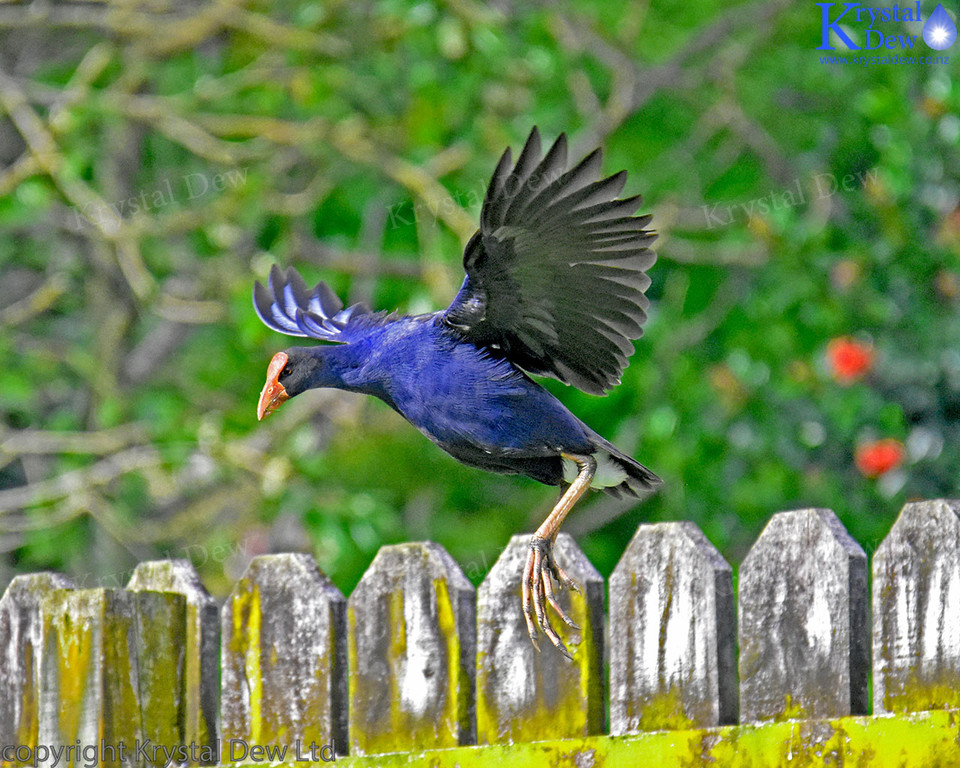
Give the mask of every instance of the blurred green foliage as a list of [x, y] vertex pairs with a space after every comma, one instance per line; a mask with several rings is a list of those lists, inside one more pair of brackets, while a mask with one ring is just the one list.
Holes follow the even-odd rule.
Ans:
[[[416, 313], [446, 306], [461, 280], [460, 251], [499, 153], [538, 125], [547, 140], [566, 130], [578, 152], [603, 144], [606, 170], [629, 169], [628, 193], [642, 192], [660, 234], [650, 320], [620, 387], [602, 399], [546, 382], [579, 416], [665, 478], [661, 493], [637, 506], [592, 498], [567, 523], [595, 564], [609, 574], [639, 521], [689, 518], [736, 564], [773, 511], [802, 506], [830, 506], [868, 551], [881, 540], [904, 500], [960, 494], [960, 91], [957, 65], [822, 65], [818, 10], [811, 4], [647, 3], [478, 4], [469, 0], [194, 3], [174, 8], [151, 2], [86, 5], [66, 22], [61, 3], [40, 14], [9, 5], [0, 20], [0, 483], [0, 538], [10, 570], [57, 568], [87, 583], [122, 581], [134, 561], [168, 555], [192, 557], [212, 589], [223, 594], [253, 554], [303, 547], [349, 592], [381, 544], [428, 537], [444, 545], [477, 583], [512, 533], [533, 529], [555, 500], [555, 489], [461, 467], [382, 404], [344, 393], [310, 392], [259, 425], [254, 410], [269, 357], [292, 342], [262, 327], [251, 308], [251, 285], [276, 262], [329, 282], [346, 298]], [[829, 340], [850, 335], [875, 351], [871, 369], [853, 383], [839, 383], [825, 355]], [[864, 477], [853, 462], [858, 444], [893, 437], [906, 445], [903, 463], [878, 478]]]

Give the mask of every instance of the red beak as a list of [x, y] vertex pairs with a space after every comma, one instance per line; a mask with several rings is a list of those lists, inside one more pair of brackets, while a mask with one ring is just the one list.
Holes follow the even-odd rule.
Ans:
[[289, 396], [284, 388], [279, 382], [278, 378], [288, 361], [288, 357], [284, 352], [279, 352], [272, 359], [268, 367], [266, 382], [259, 399], [257, 411], [258, 420], [261, 420], [279, 407]]

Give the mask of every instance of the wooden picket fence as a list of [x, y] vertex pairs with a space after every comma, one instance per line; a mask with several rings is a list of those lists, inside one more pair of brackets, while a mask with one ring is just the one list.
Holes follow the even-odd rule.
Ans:
[[529, 538], [515, 536], [476, 591], [446, 550], [431, 542], [384, 546], [348, 600], [305, 554], [256, 557], [220, 609], [186, 560], [141, 563], [125, 589], [74, 589], [66, 577], [45, 573], [15, 577], [0, 601], [0, 762], [70, 768], [332, 761], [354, 766], [700, 766], [960, 766], [960, 500], [908, 503], [873, 558], [870, 603], [867, 556], [829, 509], [807, 509], [775, 514], [740, 567], [736, 597], [731, 568], [693, 523], [641, 524], [609, 581], [609, 616], [604, 613], [604, 581], [568, 535], [559, 536], [557, 558], [583, 589], [560, 598], [582, 630], [559, 629], [574, 658], [570, 663], [546, 643], [540, 654], [530, 646], [520, 608], [520, 576]]

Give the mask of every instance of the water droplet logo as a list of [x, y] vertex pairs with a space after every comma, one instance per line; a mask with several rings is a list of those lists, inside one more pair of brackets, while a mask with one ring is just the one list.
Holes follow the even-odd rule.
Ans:
[[957, 40], [957, 26], [942, 6], [939, 3], [923, 26], [922, 36], [926, 44], [934, 50], [944, 50], [952, 45]]

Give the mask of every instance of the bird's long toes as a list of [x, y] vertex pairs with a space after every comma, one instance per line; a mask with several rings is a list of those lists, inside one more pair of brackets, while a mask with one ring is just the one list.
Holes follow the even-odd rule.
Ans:
[[533, 559], [531, 551], [524, 569], [522, 581], [522, 606], [528, 632], [531, 642], [535, 649], [539, 652], [539, 646], [537, 632], [537, 627], [534, 616], [535, 574]]
[[547, 580], [544, 577], [542, 552], [538, 549], [534, 549], [533, 577], [533, 601], [537, 623], [540, 629], [549, 637], [552, 631], [546, 613], [544, 601]]
[[543, 608], [542, 599], [538, 601], [543, 618], [540, 622], [540, 627], [553, 646], [569, 659], [572, 658], [563, 643], [559, 635], [546, 618], [545, 611]]
[[528, 624], [528, 631], [531, 642], [536, 652], [539, 653], [541, 652], [538, 639], [534, 630], [529, 628], [532, 624], [532, 617], [527, 616]]
[[540, 626], [542, 630], [554, 646], [568, 659], [572, 659], [560, 637], [547, 618], [544, 602], [548, 602], [566, 624], [576, 626], [559, 604], [556, 598], [550, 572], [546, 561], [543, 561], [541, 570], [540, 589], [535, 595], [535, 599], [542, 608], [544, 616]]
[[563, 643], [560, 637], [548, 622], [544, 631], [551, 643], [563, 656], [572, 661], [572, 656]]
[[582, 593], [579, 584], [566, 574], [563, 570], [559, 571], [558, 579], [563, 585], [572, 591], [579, 593]]
[[552, 551], [552, 541], [546, 538], [535, 536], [531, 542], [523, 574], [522, 588], [523, 610], [529, 636], [536, 650], [540, 650], [538, 643], [538, 629], [544, 633], [554, 647], [568, 659], [573, 660], [561, 638], [550, 622], [546, 607], [548, 603], [565, 624], [575, 629], [580, 628], [569, 616], [559, 603], [553, 581], [578, 591], [578, 585], [555, 562]]
[[581, 627], [564, 611], [558, 605], [554, 604], [554, 607], [561, 620], [563, 620], [566, 625], [573, 629], [579, 631]]
[[558, 602], [551, 579], [548, 575], [544, 580], [546, 598], [548, 602], [557, 614], [566, 624], [572, 628], [579, 630], [580, 628], [570, 617], [564, 610]]
[[576, 581], [571, 578], [564, 569], [558, 565], [551, 550], [548, 563], [551, 573], [559, 583], [575, 592], [580, 592], [580, 588]]

